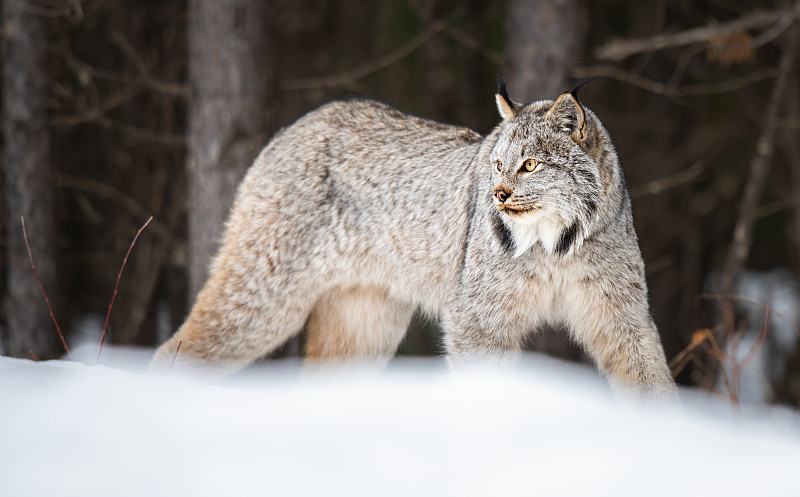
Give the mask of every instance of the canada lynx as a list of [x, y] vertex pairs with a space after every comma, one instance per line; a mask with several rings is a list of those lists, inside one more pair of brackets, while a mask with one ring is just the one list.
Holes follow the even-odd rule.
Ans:
[[511, 101], [501, 80], [496, 100], [503, 121], [486, 137], [464, 128], [410, 116], [379, 102], [364, 100], [328, 103], [277, 134], [260, 154], [240, 186], [220, 250], [213, 263], [209, 279], [182, 328], [157, 351], [151, 370], [170, 368], [180, 342], [177, 364], [205, 364], [220, 372], [231, 372], [271, 352], [307, 326], [307, 361], [352, 358], [386, 361], [395, 353], [416, 308], [441, 319], [448, 360], [453, 366], [514, 356], [529, 333], [546, 324], [564, 324], [613, 383], [649, 397], [674, 398], [677, 394], [649, 308], [643, 263], [632, 221], [631, 203], [615, 149], [599, 119], [579, 103], [575, 90], [563, 94], [555, 101], [539, 101], [524, 105]]

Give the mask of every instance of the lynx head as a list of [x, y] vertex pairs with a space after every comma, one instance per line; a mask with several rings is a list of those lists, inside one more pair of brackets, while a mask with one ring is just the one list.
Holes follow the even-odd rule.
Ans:
[[592, 112], [582, 106], [577, 97], [578, 87], [562, 94], [554, 101], [539, 101], [524, 105], [512, 101], [507, 94], [504, 81], [498, 75], [497, 107], [503, 119], [497, 141], [489, 157], [494, 179], [492, 201], [500, 213], [500, 219], [513, 235], [516, 257], [525, 252], [538, 241], [549, 254], [567, 254], [576, 250], [595, 229], [598, 212], [608, 201], [609, 186], [619, 182], [619, 165], [607, 133]]

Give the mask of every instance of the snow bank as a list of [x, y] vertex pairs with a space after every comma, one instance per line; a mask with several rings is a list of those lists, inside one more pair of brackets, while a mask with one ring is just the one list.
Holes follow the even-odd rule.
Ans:
[[648, 407], [612, 399], [600, 379], [581, 368], [550, 367], [551, 362], [531, 355], [516, 372], [449, 376], [428, 362], [417, 362], [376, 378], [335, 375], [328, 379], [300, 380], [291, 368], [267, 368], [220, 387], [176, 378], [150, 378], [108, 367], [59, 361], [37, 362], [0, 357], [0, 496], [180, 496], [321, 495], [374, 496], [411, 495], [506, 496], [511, 495], [640, 496], [645, 495], [800, 496], [800, 422], [795, 414], [775, 409], [744, 417], [721, 406], [688, 406], [682, 410]]

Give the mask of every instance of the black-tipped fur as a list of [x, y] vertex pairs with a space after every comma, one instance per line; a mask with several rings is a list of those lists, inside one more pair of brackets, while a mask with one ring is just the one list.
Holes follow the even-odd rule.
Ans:
[[512, 233], [496, 212], [491, 215], [491, 223], [494, 234], [499, 242], [503, 249], [510, 253], [515, 252], [515, 245]]
[[513, 108], [513, 104], [507, 92], [506, 84], [504, 78], [500, 73], [496, 73], [496, 77], [498, 89], [498, 94], [503, 98], [510, 108]]
[[592, 77], [587, 80], [577, 83], [574, 87], [564, 93], [570, 93], [577, 101], [578, 99], [578, 93], [582, 88], [586, 86], [593, 81], [597, 77]]
[[579, 227], [577, 221], [576, 221], [563, 231], [561, 235], [560, 239], [556, 247], [555, 252], [562, 255], [567, 253], [575, 242], [578, 234]]

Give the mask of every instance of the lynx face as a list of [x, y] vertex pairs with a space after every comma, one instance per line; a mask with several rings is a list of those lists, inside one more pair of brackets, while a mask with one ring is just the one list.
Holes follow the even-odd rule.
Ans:
[[600, 169], [585, 145], [596, 141], [587, 139], [587, 135], [594, 132], [597, 125], [586, 121], [594, 118], [586, 114], [576, 99], [570, 93], [554, 102], [542, 101], [525, 106], [511, 103], [498, 94], [498, 105], [506, 123], [490, 156], [494, 180], [492, 196], [501, 218], [513, 235], [515, 246], [514, 258], [520, 256], [536, 243], [540, 243], [547, 253], [569, 254], [579, 247], [589, 233], [592, 220], [601, 198]]

